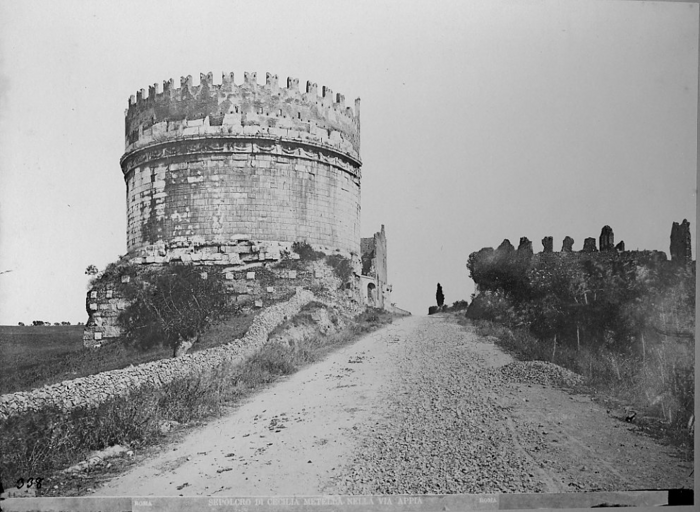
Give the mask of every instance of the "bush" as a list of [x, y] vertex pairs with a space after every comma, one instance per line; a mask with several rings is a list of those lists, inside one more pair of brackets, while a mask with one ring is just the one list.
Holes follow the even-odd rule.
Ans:
[[86, 271], [87, 274], [92, 276], [89, 283], [89, 288], [93, 288], [103, 284], [109, 284], [122, 291], [125, 283], [122, 283], [122, 276], [129, 276], [129, 281], [137, 275], [138, 265], [131, 264], [125, 256], [121, 256], [118, 260], [107, 265], [104, 271], [100, 272], [96, 272], [96, 267], [92, 264]]
[[464, 311], [468, 309], [469, 303], [465, 300], [457, 300], [450, 306], [446, 307], [445, 311]]
[[326, 263], [333, 268], [335, 274], [341, 281], [341, 287], [348, 282], [353, 274], [353, 268], [350, 260], [338, 254], [326, 256]]
[[195, 340], [212, 322], [221, 318], [230, 311], [229, 299], [224, 282], [218, 270], [205, 267], [196, 267], [188, 265], [171, 265], [166, 268], [147, 271], [130, 280], [123, 290], [125, 298], [129, 301], [129, 305], [119, 317], [119, 322], [124, 327], [126, 336], [136, 345], [145, 348], [161, 345], [172, 347], [174, 354], [182, 343]]
[[325, 257], [324, 253], [320, 251], [315, 251], [308, 242], [305, 241], [301, 242], [297, 241], [292, 244], [292, 250], [297, 253], [302, 261], [316, 261], [321, 259]]

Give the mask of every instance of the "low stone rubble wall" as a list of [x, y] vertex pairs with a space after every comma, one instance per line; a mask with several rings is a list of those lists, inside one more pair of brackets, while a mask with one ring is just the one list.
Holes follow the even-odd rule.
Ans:
[[302, 307], [314, 299], [314, 293], [299, 287], [293, 297], [288, 301], [270, 306], [256, 316], [251, 326], [243, 338], [234, 340], [224, 345], [172, 359], [165, 359], [123, 369], [104, 372], [94, 375], [62, 382], [26, 392], [19, 392], [0, 396], [0, 420], [32, 410], [39, 410], [46, 407], [57, 406], [65, 410], [86, 406], [95, 406], [112, 398], [127, 394], [133, 390], [145, 385], [149, 385], [159, 387], [180, 378], [200, 372], [206, 372], [223, 363], [237, 363], [258, 349], [267, 341], [269, 333], [279, 324], [298, 313]]

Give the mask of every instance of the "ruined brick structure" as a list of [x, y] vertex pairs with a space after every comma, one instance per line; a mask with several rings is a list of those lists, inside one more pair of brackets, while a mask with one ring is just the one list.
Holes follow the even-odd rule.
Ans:
[[390, 295], [393, 288], [388, 283], [387, 260], [387, 242], [384, 225], [382, 225], [380, 231], [376, 233], [370, 238], [361, 238], [361, 255], [362, 269], [360, 279], [360, 287], [364, 303], [369, 306], [386, 309], [389, 309], [390, 303]]
[[601, 233], [599, 237], [599, 248], [601, 252], [615, 250], [614, 238], [614, 234], [612, 228], [607, 225], [602, 228]]
[[545, 253], [552, 253], [553, 251], [553, 237], [551, 236], [546, 236], [542, 239], [543, 251]]
[[561, 252], [572, 252], [573, 250], [574, 239], [568, 236], [567, 236], [563, 239]]
[[[346, 106], [344, 96], [309, 82], [301, 93], [298, 79], [288, 78], [285, 87], [279, 87], [277, 75], [267, 73], [264, 85], [258, 84], [256, 73], [245, 73], [242, 85], [235, 85], [233, 73], [223, 74], [221, 83], [215, 84], [212, 73], [200, 75], [199, 85], [194, 85], [191, 76], [181, 78], [178, 89], [172, 79], [163, 83], [162, 89], [156, 84], [130, 98], [125, 115], [125, 152], [120, 161], [126, 188], [127, 214], [127, 257], [132, 264], [163, 264], [178, 262], [219, 266], [240, 298], [260, 306], [277, 291], [248, 282], [255, 273], [245, 272], [251, 267], [276, 262], [290, 253], [293, 242], [306, 242], [317, 250], [349, 257], [359, 272], [360, 246], [360, 100], [354, 101], [354, 109]], [[103, 339], [120, 335], [116, 320], [125, 303], [114, 289], [90, 289], [86, 305], [89, 317], [84, 336], [84, 345], [100, 345]], [[292, 286], [301, 284], [285, 274]]]
[[526, 237], [520, 237], [519, 245], [516, 251], [517, 256], [519, 259], [528, 260], [532, 257], [533, 253], [532, 242]]
[[598, 250], [596, 246], [596, 242], [595, 238], [591, 237], [588, 237], [584, 239], [584, 243], [583, 247], [582, 252], [598, 252]]
[[691, 241], [690, 224], [685, 218], [682, 223], [673, 222], [670, 238], [671, 239], [670, 248], [671, 260], [677, 263], [684, 264], [692, 261], [692, 252]]
[[[606, 225], [602, 229], [599, 237], [600, 249], [596, 246], [596, 239], [592, 237], [585, 238], [581, 251], [573, 251], [574, 238], [567, 236], [563, 239], [561, 253], [589, 253], [606, 252], [616, 254], [626, 253], [629, 257], [643, 253], [662, 261], [666, 261], [666, 254], [660, 251], [626, 251], [624, 240], [614, 245], [614, 233], [612, 228]], [[685, 218], [682, 223], [673, 222], [671, 233], [670, 256], [672, 261], [683, 264], [692, 262], [692, 250], [690, 228], [690, 224]], [[529, 261], [533, 256], [532, 242], [526, 237], [521, 237], [517, 251], [508, 239], [504, 239], [495, 251], [491, 248], [484, 248], [492, 253], [494, 258], [505, 260], [516, 258], [522, 261]], [[553, 237], [545, 236], [542, 240], [542, 254], [553, 254]]]

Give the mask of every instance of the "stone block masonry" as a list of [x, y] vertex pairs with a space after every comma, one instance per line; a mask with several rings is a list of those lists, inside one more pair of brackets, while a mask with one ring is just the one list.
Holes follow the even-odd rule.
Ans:
[[286, 88], [279, 87], [276, 75], [267, 74], [265, 85], [258, 85], [256, 73], [245, 73], [243, 85], [235, 85], [232, 74], [224, 74], [221, 84], [214, 84], [213, 74], [200, 74], [200, 85], [194, 85], [191, 77], [181, 79], [179, 89], [171, 80], [150, 88], [147, 96], [143, 90], [130, 99], [125, 122], [126, 148], [121, 164], [127, 188], [127, 247], [131, 257], [150, 245], [163, 243], [164, 253], [147, 257], [154, 262], [169, 255], [173, 248], [194, 243], [203, 246], [215, 246], [229, 242], [238, 234], [245, 233], [255, 240], [285, 242], [302, 241], [359, 256], [360, 224], [360, 138], [359, 99], [353, 109], [345, 106], [343, 96], [323, 87], [319, 97], [317, 85], [307, 82], [305, 93], [300, 93], [298, 79], [288, 78]]

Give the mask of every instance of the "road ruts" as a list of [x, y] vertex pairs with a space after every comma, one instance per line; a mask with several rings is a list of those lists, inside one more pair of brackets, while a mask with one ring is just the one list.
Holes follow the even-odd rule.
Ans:
[[548, 365], [518, 364], [518, 372], [500, 370], [514, 360], [493, 344], [493, 339], [476, 335], [471, 327], [458, 326], [456, 316], [442, 314], [428, 317], [406, 317], [332, 352], [328, 356], [246, 399], [227, 415], [195, 429], [156, 452], [136, 452], [139, 462], [125, 473], [105, 482], [95, 495], [128, 496], [251, 496], [269, 495], [510, 493], [600, 491], [692, 487], [692, 462], [677, 459], [669, 448], [635, 432], [635, 426], [619, 420], [585, 395], [574, 395], [546, 383], [541, 372], [554, 370]]
[[422, 494], [532, 492], [623, 491], [654, 489], [693, 488], [692, 463], [685, 454], [639, 434], [635, 425], [624, 422], [586, 395], [570, 393], [551, 384], [535, 384], [550, 374], [564, 375], [569, 380], [576, 376], [563, 369], [540, 363], [518, 365], [527, 378], [517, 379], [512, 371], [505, 375], [500, 368], [512, 368], [513, 359], [494, 345], [492, 338], [477, 336], [472, 328], [460, 326], [455, 315], [437, 315], [415, 320], [396, 342], [392, 373], [376, 399], [372, 420], [361, 425], [353, 444], [356, 448], [349, 461], [325, 487], [327, 493], [350, 494]]
[[482, 371], [488, 364], [468, 341], [475, 336], [441, 316], [426, 318], [402, 341], [393, 382], [384, 395], [384, 412], [371, 424], [367, 425], [352, 463], [334, 481], [334, 492], [356, 494], [413, 493], [487, 493], [510, 492], [556, 492], [558, 487], [521, 447], [506, 410], [496, 403], [503, 382], [496, 376]]

